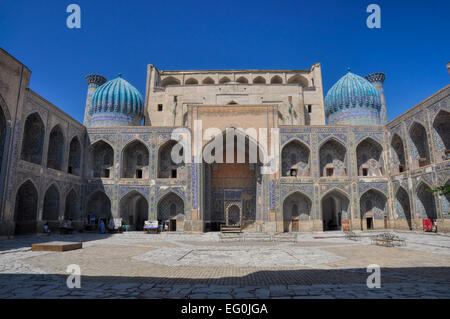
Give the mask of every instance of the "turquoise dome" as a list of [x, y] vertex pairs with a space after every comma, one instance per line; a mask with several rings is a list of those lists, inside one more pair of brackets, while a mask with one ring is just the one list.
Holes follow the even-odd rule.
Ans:
[[341, 78], [328, 92], [325, 98], [325, 110], [329, 125], [367, 125], [380, 124], [380, 119], [381, 99], [378, 91], [375, 86], [365, 79], [349, 71], [346, 75]]
[[143, 99], [138, 90], [125, 80], [119, 74], [118, 78], [109, 81], [97, 88], [93, 94], [90, 102], [89, 113], [91, 116], [90, 126], [95, 127], [126, 126], [140, 126], [144, 111], [144, 104]]

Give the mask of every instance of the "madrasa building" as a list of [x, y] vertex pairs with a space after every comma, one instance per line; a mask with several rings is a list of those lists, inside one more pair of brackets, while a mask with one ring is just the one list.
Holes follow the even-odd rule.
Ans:
[[[41, 232], [45, 223], [55, 230], [66, 219], [81, 231], [89, 218], [119, 219], [132, 230], [142, 230], [145, 221], [158, 221], [174, 232], [199, 232], [218, 231], [222, 225], [236, 225], [248, 232], [291, 232], [384, 229], [423, 230], [424, 221], [435, 222], [439, 231], [450, 232], [450, 197], [432, 193], [432, 189], [450, 183], [450, 84], [443, 88], [391, 121], [387, 122], [387, 105], [383, 90], [384, 73], [375, 73], [362, 77], [349, 71], [324, 95], [323, 91], [321, 65], [315, 64], [305, 70], [222, 70], [164, 71], [148, 64], [145, 96], [121, 76], [110, 80], [98, 74], [88, 74], [84, 124], [80, 123], [29, 88], [31, 70], [0, 48], [0, 236]], [[180, 130], [190, 133], [190, 144], [198, 133], [201, 141], [185, 154], [194, 158], [232, 127], [237, 139], [242, 138], [246, 145], [243, 161], [173, 161], [172, 150], [180, 145], [173, 132]], [[263, 160], [250, 161], [250, 149], [262, 148], [258, 141], [242, 132], [252, 128], [277, 131], [276, 139], [269, 135], [267, 147], [279, 161], [278, 170], [266, 170], [271, 164]], [[209, 128], [215, 128], [216, 136], [206, 134]], [[200, 133], [195, 127], [201, 121]]]

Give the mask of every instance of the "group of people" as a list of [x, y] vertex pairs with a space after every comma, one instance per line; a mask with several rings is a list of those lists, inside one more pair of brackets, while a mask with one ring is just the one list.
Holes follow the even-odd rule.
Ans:
[[106, 219], [102, 218], [98, 218], [97, 216], [93, 215], [88, 215], [87, 217], [87, 221], [86, 228], [89, 229], [97, 229], [97, 227], [100, 231], [100, 233], [105, 233], [106, 231]]

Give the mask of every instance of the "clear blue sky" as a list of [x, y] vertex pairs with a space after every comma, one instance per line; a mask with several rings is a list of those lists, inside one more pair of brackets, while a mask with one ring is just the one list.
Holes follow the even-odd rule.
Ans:
[[[83, 77], [90, 73], [99, 73], [112, 80], [119, 72], [145, 95], [146, 65], [150, 63], [163, 70], [178, 69], [246, 69], [295, 68], [306, 69], [314, 63], [321, 62], [325, 93], [351, 66], [352, 72], [362, 76], [375, 71], [386, 72], [385, 89], [389, 118], [392, 119], [449, 83], [449, 76], [445, 66], [450, 59], [450, 1], [385, 0], [293, 1], [274, 0], [270, 1], [229, 0], [225, 1], [166, 1], [60, 0], [32, 1], [0, 0], [0, 46], [14, 56], [32, 70], [31, 88], [79, 121], [83, 119], [87, 85]], [[67, 29], [66, 24], [66, 7], [73, 2], [81, 6], [82, 29]], [[366, 25], [366, 6], [376, 2], [381, 8], [381, 29], [368, 29]]]

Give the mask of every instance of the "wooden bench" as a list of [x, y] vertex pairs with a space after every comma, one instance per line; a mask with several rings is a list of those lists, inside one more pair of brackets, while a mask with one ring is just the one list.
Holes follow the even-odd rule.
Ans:
[[262, 233], [245, 233], [244, 236], [244, 241], [273, 241], [273, 239], [271, 235], [270, 234]]
[[243, 236], [242, 233], [220, 233], [219, 237], [220, 239], [220, 241], [229, 240], [236, 240], [241, 241], [243, 240]]
[[297, 240], [297, 235], [295, 234], [281, 233], [277, 233], [272, 236], [272, 240], [274, 241], [285, 242], [296, 242]]
[[241, 227], [240, 226], [230, 225], [221, 225], [220, 231], [222, 232], [220, 233], [241, 233], [242, 231]]
[[371, 244], [376, 245], [387, 247], [404, 246], [406, 246], [406, 241], [393, 234], [388, 233], [384, 233], [376, 236], [371, 239]]
[[360, 236], [356, 235], [353, 231], [346, 231], [345, 234], [345, 239], [357, 241], [360, 240]]

